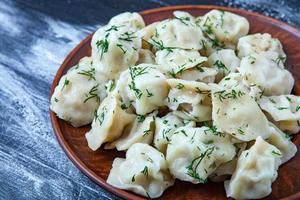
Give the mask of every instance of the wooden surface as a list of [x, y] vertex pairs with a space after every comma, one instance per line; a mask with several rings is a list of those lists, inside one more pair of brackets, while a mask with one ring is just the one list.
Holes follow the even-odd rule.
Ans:
[[[85, 133], [89, 130], [89, 126], [81, 128], [75, 128], [69, 125], [64, 121], [57, 118], [55, 113], [51, 112], [51, 118], [54, 129], [60, 143], [67, 154], [77, 167], [81, 170], [88, 176], [101, 186], [122, 197], [128, 199], [141, 199], [141, 197], [129, 192], [117, 189], [107, 184], [106, 180], [115, 157], [124, 157], [124, 153], [113, 150], [105, 150], [102, 148], [94, 152], [88, 148], [85, 137]], [[294, 93], [300, 96], [300, 45], [294, 45], [300, 43], [300, 31], [283, 23], [267, 17], [252, 13], [240, 10], [221, 7], [209, 6], [175, 6], [143, 11], [141, 13], [147, 25], [148, 24], [165, 19], [172, 16], [173, 11], [178, 10], [183, 10], [188, 12], [195, 16], [202, 15], [212, 9], [218, 9], [230, 11], [246, 17], [250, 23], [250, 33], [267, 32], [281, 41], [288, 58], [286, 65], [288, 70], [291, 71], [295, 79], [295, 84]], [[223, 183], [214, 183], [210, 182], [204, 185], [199, 184], [197, 185], [176, 180], [175, 186], [170, 187], [162, 196], [160, 199], [201, 199], [205, 200], [216, 199], [226, 199]], [[298, 152], [293, 159], [280, 167], [278, 179], [274, 182], [272, 194], [266, 199], [276, 199], [294, 196], [294, 198], [300, 198], [300, 155]], [[77, 63], [79, 59], [85, 56], [91, 56], [90, 47], [91, 35], [84, 40], [69, 54], [56, 75], [52, 85], [51, 94], [61, 77], [68, 69]], [[296, 144], [300, 149], [300, 135], [293, 138]]]
[[110, 200], [119, 198], [96, 184], [75, 167], [67, 157], [58, 143], [52, 128], [48, 111], [49, 107], [49, 98], [50, 88], [54, 77], [59, 67], [70, 51], [82, 40], [88, 35], [107, 22], [112, 16], [125, 11], [139, 11], [162, 6], [184, 4], [210, 4], [221, 5], [259, 12], [265, 15], [274, 17], [295, 26], [300, 27], [300, 2], [296, 0], [205, 0], [150, 0], [146, 1], [136, 0], [51, 0], [46, 1], [36, 0], [0, 0], [0, 7], [0, 132], [0, 200], [23, 199], [61, 199], [65, 200], [72, 199], [105, 199]]

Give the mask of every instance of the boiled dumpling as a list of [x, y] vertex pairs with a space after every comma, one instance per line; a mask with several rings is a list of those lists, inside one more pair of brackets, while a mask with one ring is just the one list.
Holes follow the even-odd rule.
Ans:
[[268, 96], [273, 95], [290, 94], [294, 84], [294, 79], [290, 72], [277, 66], [277, 64], [272, 58], [268, 57], [269, 53], [262, 53], [258, 54], [252, 54], [242, 58], [239, 72], [246, 77], [248, 81], [257, 84], [262, 87], [264, 91], [264, 95]]
[[114, 92], [106, 97], [100, 105], [92, 123], [92, 127], [90, 131], [85, 134], [89, 147], [94, 151], [98, 149], [103, 143], [108, 142], [112, 142], [120, 137], [125, 127], [133, 121], [137, 117], [133, 114], [129, 114], [122, 110], [120, 101]]
[[167, 165], [164, 155], [151, 146], [146, 144], [136, 143], [129, 148], [126, 154], [126, 159], [119, 158], [115, 158], [112, 168], [108, 177], [107, 182], [111, 185], [118, 188], [132, 191], [143, 196], [151, 198], [156, 198], [162, 195], [165, 189], [166, 189], [174, 184], [174, 179], [170, 176]]
[[155, 57], [154, 55], [150, 50], [146, 49], [140, 49], [139, 54], [139, 58], [136, 64], [138, 64], [136, 65], [144, 63], [151, 64], [155, 64]]
[[174, 132], [170, 142], [167, 147], [166, 159], [169, 167], [170, 173], [176, 178], [185, 181], [191, 182], [195, 184], [198, 183], [205, 183], [208, 176], [213, 173], [220, 164], [227, 162], [233, 159], [235, 155], [235, 147], [231, 144], [230, 140], [230, 136], [221, 133], [216, 130], [215, 127], [206, 127], [204, 126], [200, 128], [184, 127], [179, 128]]
[[255, 33], [257, 34], [253, 34], [245, 36], [239, 39], [237, 46], [238, 54], [238, 55], [241, 59], [242, 57], [250, 55], [254, 53], [267, 52], [273, 52], [277, 53], [280, 57], [282, 62], [284, 62], [286, 56], [284, 52], [281, 44], [279, 40], [275, 38], [272, 38], [270, 34], [266, 33], [260, 34], [262, 33]]
[[167, 49], [171, 50], [174, 48], [191, 49], [198, 50], [202, 48], [201, 41], [203, 37], [201, 29], [196, 25], [195, 20], [191, 15], [185, 12], [179, 12], [174, 12], [174, 17], [160, 22], [157, 25], [155, 34], [149, 41], [155, 48], [160, 50]]
[[243, 143], [235, 143], [233, 144], [235, 148], [235, 157], [231, 160], [227, 162], [220, 165], [209, 178], [211, 180], [214, 182], [222, 182], [224, 181], [230, 176], [234, 173], [236, 166], [238, 158], [241, 154], [246, 148], [247, 147], [247, 143], [245, 142]]
[[297, 149], [296, 145], [292, 142], [290, 137], [275, 126], [274, 124], [270, 123], [270, 129], [271, 133], [269, 137], [265, 140], [269, 143], [273, 145], [279, 149], [281, 153], [282, 157], [281, 158], [282, 163], [284, 163], [291, 159], [293, 157], [294, 157], [297, 151]]
[[97, 30], [93, 36], [91, 43], [92, 49], [92, 53], [93, 63], [94, 67], [111, 78], [118, 78], [121, 71], [126, 70], [129, 66], [133, 65], [137, 62], [139, 55], [139, 51], [141, 47], [141, 40], [136, 36], [135, 29], [125, 25], [107, 25]]
[[235, 54], [234, 50], [230, 49], [222, 49], [211, 54], [208, 58], [208, 65], [218, 70], [218, 73], [216, 77], [216, 82], [218, 82], [225, 76], [232, 72], [236, 72], [240, 64], [240, 60]]
[[212, 10], [199, 19], [199, 23], [205, 34], [208, 37], [216, 42], [223, 43], [230, 43], [235, 44], [237, 43], [239, 38], [248, 34], [249, 28], [249, 23], [246, 18], [243, 17], [229, 12], [217, 10]]
[[232, 176], [230, 181], [225, 181], [225, 186], [227, 197], [231, 197], [237, 199], [259, 199], [268, 196], [271, 192], [272, 188], [271, 187], [272, 182], [277, 178], [277, 170], [280, 163], [281, 154], [280, 150], [264, 141], [261, 137], [258, 137], [255, 143], [249, 150], [243, 151], [241, 155], [238, 160], [236, 170]]
[[201, 82], [189, 81], [177, 79], [168, 79], [167, 81], [171, 88], [171, 89], [166, 100], [166, 104], [171, 110], [175, 111], [174, 113], [184, 119], [193, 120], [199, 122], [211, 120], [211, 101], [209, 96], [211, 88], [209, 85]]
[[106, 77], [102, 75], [92, 66], [92, 59], [89, 57], [85, 57], [80, 60], [78, 64], [69, 70], [66, 75], [62, 76], [59, 83], [54, 92], [51, 98], [51, 102], [50, 109], [57, 114], [58, 117], [67, 121], [71, 123], [75, 127], [77, 127], [91, 123], [94, 115], [94, 111], [98, 108], [100, 102], [105, 96], [104, 82], [106, 81]]
[[132, 13], [128, 12], [124, 12], [124, 13], [119, 14], [110, 19], [109, 23], [108, 23], [109, 25], [120, 26], [127, 26], [136, 30], [137, 30], [141, 29], [145, 27], [145, 23], [142, 17], [139, 13], [134, 12]]
[[126, 127], [121, 137], [119, 138], [115, 141], [105, 146], [106, 149], [110, 149], [115, 148], [119, 151], [123, 151], [129, 149], [133, 144], [138, 143], [144, 143], [151, 144], [153, 140], [153, 136], [155, 129], [155, 119], [157, 112], [155, 112], [145, 116], [138, 116], [135, 120], [131, 125]]
[[214, 125], [222, 132], [230, 134], [236, 138], [242, 141], [250, 141], [255, 139], [256, 137], [261, 136], [265, 138], [269, 135], [268, 122], [266, 117], [261, 110], [255, 101], [246, 93], [240, 90], [235, 90], [225, 90], [217, 91], [213, 92], [212, 97], [212, 103], [213, 107], [212, 112], [212, 117]]
[[186, 70], [194, 67], [207, 61], [207, 57], [201, 57], [198, 51], [191, 51], [180, 49], [175, 49], [170, 52], [170, 51], [165, 49], [156, 52], [156, 63], [160, 65], [160, 69], [163, 73], [169, 77], [174, 78], [175, 78], [180, 75]]
[[138, 37], [140, 37], [144, 42], [148, 43], [149, 39], [154, 36], [154, 35], [156, 32], [156, 27], [159, 22], [155, 22], [153, 23], [148, 25], [137, 32]]
[[167, 96], [169, 91], [169, 87], [167, 83], [164, 75], [158, 70], [159, 66], [150, 64], [142, 64], [130, 67], [129, 70], [125, 71], [122, 75], [123, 76], [120, 80], [118, 88], [122, 98], [126, 102], [131, 102], [134, 107], [135, 107], [136, 113], [140, 115], [144, 115], [151, 112], [161, 106], [164, 106], [164, 100]]
[[275, 122], [278, 123], [279, 128], [283, 129], [284, 130], [288, 130], [289, 132], [296, 133], [299, 131], [299, 126], [297, 121], [299, 121], [300, 119], [300, 99], [298, 96], [292, 95], [282, 95], [278, 96], [273, 96], [267, 97], [263, 96], [258, 103], [259, 103], [261, 109], [268, 113]]
[[161, 152], [165, 154], [166, 152], [167, 145], [171, 140], [171, 138], [176, 129], [183, 126], [188, 126], [192, 127], [195, 126], [195, 122], [191, 121], [185, 121], [180, 118], [172, 113], [173, 112], [169, 113], [165, 116], [160, 118], [156, 117], [155, 123], [156, 127], [154, 137], [153, 143], [156, 148]]
[[286, 120], [288, 121], [283, 120], [283, 121], [274, 122], [280, 129], [280, 130], [284, 131], [288, 133], [294, 134], [299, 132], [300, 131], [300, 127], [299, 120], [295, 121], [296, 120]]

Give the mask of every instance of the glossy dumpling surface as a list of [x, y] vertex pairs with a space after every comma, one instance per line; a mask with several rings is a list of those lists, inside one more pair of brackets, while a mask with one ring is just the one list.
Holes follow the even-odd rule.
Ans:
[[283, 50], [282, 45], [278, 39], [272, 37], [270, 34], [266, 33], [260, 34], [262, 33], [255, 33], [257, 34], [253, 34], [245, 36], [239, 39], [237, 46], [238, 54], [239, 57], [241, 58], [245, 56], [247, 56], [253, 53], [268, 52], [274, 52], [278, 54], [284, 61], [286, 56]]
[[165, 189], [173, 185], [174, 181], [170, 175], [168, 170], [166, 161], [164, 155], [151, 146], [146, 144], [136, 143], [127, 150], [126, 155], [126, 159], [116, 158], [113, 163], [113, 166], [108, 177], [107, 182], [115, 187], [122, 189], [129, 190], [146, 197], [152, 198], [156, 198], [162, 195]]
[[66, 75], [62, 76], [62, 77], [51, 98], [51, 102], [50, 109], [57, 114], [58, 117], [67, 121], [75, 127], [77, 127], [91, 123], [94, 115], [94, 111], [99, 107], [100, 101], [104, 98], [105, 94], [104, 84], [106, 80], [106, 77], [102, 75], [92, 66], [92, 60], [90, 57], [86, 57], [81, 59], [79, 63], [68, 71]]
[[212, 102], [213, 106], [212, 117], [214, 125], [222, 132], [230, 134], [234, 137], [242, 141], [250, 141], [255, 139], [259, 136], [266, 138], [269, 134], [268, 126], [268, 122], [266, 117], [261, 110], [253, 98], [252, 98], [246, 93], [240, 90], [224, 90], [213, 92], [212, 97]]
[[294, 84], [294, 80], [290, 72], [277, 65], [281, 65], [274, 60], [278, 56], [273, 56], [276, 54], [272, 54], [272, 58], [270, 53], [263, 53], [257, 54], [255, 53], [245, 57], [241, 61], [241, 63], [239, 72], [244, 76], [246, 76], [249, 81], [262, 87], [264, 91], [264, 95], [268, 96], [273, 95], [290, 94]]
[[268, 196], [271, 192], [272, 188], [271, 187], [272, 182], [277, 178], [277, 170], [280, 163], [281, 154], [280, 150], [264, 141], [261, 137], [258, 137], [254, 145], [248, 150], [243, 151], [241, 155], [238, 160], [236, 170], [232, 176], [230, 180], [225, 182], [225, 186], [227, 197], [231, 197], [237, 199], [259, 199]]
[[89, 147], [94, 151], [98, 149], [103, 143], [108, 142], [112, 142], [116, 140], [116, 139], [120, 137], [125, 127], [129, 124], [137, 117], [133, 114], [128, 114], [121, 108], [121, 104], [116, 94], [111, 94], [106, 97], [100, 105], [97, 112], [95, 114], [94, 119], [92, 123], [92, 127], [90, 131], [85, 134]]

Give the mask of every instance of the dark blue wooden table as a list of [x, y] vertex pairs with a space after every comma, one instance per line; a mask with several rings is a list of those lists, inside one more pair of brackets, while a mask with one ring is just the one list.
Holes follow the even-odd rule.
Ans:
[[179, 4], [214, 4], [240, 8], [259, 12], [279, 19], [292, 25], [300, 27], [300, 0], [249, 0], [245, 1], [221, 0], [210, 1], [206, 0], [196, 1], [188, 0], [184, 1], [176, 0], [153, 0], [149, 1], [135, 0], [86, 0], [48, 1], [30, 0], [18, 1], [0, 0], [0, 7], [0, 199], [117, 199], [117, 197], [98, 186], [83, 174], [69, 161], [56, 140], [51, 125], [48, 112], [50, 87], [56, 71], [68, 53], [77, 44], [89, 34], [108, 21], [112, 16], [125, 11], [138, 11], [151, 8]]

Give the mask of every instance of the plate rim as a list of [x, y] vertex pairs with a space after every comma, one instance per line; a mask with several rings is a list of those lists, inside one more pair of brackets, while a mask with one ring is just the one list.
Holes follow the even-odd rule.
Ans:
[[[100, 177], [93, 171], [85, 165], [82, 161], [71, 148], [68, 143], [65, 139], [58, 121], [59, 119], [53, 111], [49, 107], [49, 112], [52, 126], [54, 133], [61, 147], [67, 156], [78, 169], [85, 175], [93, 181], [99, 186], [119, 197], [127, 199], [134, 199], [138, 200], [147, 199], [143, 197], [125, 190], [118, 189], [108, 184], [104, 179]], [[200, 5], [196, 4], [194, 5], [179, 5], [167, 6], [143, 10], [138, 13], [142, 15], [145, 15], [162, 12], [162, 11], [179, 10], [197, 9], [202, 10], [207, 10], [218, 9], [236, 13], [243, 13], [255, 17], [261, 18], [265, 18], [273, 24], [279, 26], [283, 29], [292, 33], [296, 35], [300, 35], [300, 28], [295, 27], [287, 23], [271, 17], [260, 14], [256, 12], [250, 11], [244, 9], [213, 5]], [[64, 60], [57, 71], [52, 82], [49, 97], [49, 103], [50, 105], [50, 100], [55, 88], [58, 84], [61, 77], [68, 64], [73, 57], [82, 47], [87, 41], [91, 39], [94, 33], [94, 32], [87, 36], [78, 44], [71, 51]], [[300, 191], [285, 198], [295, 199], [300, 197]]]

